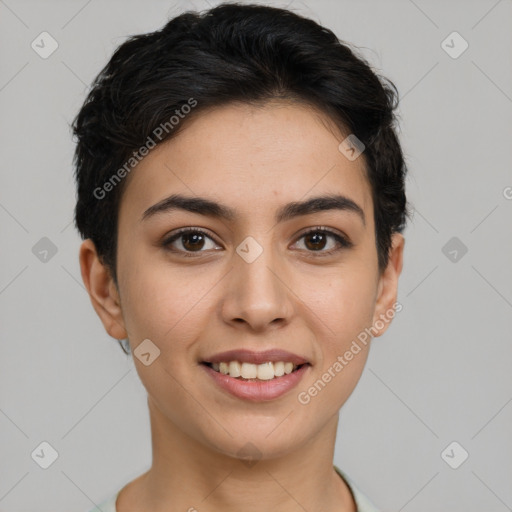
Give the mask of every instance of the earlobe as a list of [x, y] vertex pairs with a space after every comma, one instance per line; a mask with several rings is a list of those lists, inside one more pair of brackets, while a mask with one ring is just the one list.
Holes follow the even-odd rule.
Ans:
[[381, 275], [379, 279], [376, 303], [373, 320], [373, 330], [375, 337], [381, 336], [387, 329], [395, 315], [401, 308], [397, 308], [397, 300], [398, 282], [403, 266], [403, 253], [405, 242], [403, 235], [395, 232], [392, 236], [392, 242], [389, 254], [388, 263]]
[[118, 291], [114, 281], [108, 269], [100, 260], [93, 242], [91, 239], [86, 239], [81, 245], [79, 255], [79, 259], [82, 278], [90, 297], [91, 302], [96, 312], [100, 318], [108, 334], [114, 338], [119, 339], [127, 338], [127, 334], [124, 324]]

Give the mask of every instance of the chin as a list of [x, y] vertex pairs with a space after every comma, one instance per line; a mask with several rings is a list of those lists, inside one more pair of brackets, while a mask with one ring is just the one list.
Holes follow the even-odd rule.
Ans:
[[295, 438], [289, 427], [278, 433], [279, 427], [275, 428], [275, 423], [273, 427], [265, 430], [260, 429], [237, 429], [234, 425], [232, 430], [237, 432], [230, 438], [227, 434], [220, 439], [208, 439], [207, 444], [215, 450], [226, 456], [244, 461], [270, 460], [282, 457], [298, 448], [304, 444], [303, 440], [295, 441], [297, 445], [290, 440]]

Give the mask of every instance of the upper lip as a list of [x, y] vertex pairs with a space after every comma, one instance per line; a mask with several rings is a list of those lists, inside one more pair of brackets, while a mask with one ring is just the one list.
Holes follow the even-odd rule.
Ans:
[[264, 351], [257, 352], [246, 349], [235, 349], [219, 353], [218, 353], [207, 358], [202, 362], [212, 363], [216, 363], [234, 361], [245, 362], [255, 364], [260, 364], [268, 362], [291, 362], [296, 365], [300, 365], [308, 362], [305, 358], [296, 354], [280, 349], [271, 349]]

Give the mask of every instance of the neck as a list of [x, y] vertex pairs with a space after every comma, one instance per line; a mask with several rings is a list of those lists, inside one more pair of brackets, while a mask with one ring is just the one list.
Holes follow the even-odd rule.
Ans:
[[269, 458], [260, 453], [253, 445], [245, 445], [244, 453], [249, 454], [249, 458], [238, 458], [221, 452], [214, 446], [208, 446], [186, 433], [164, 415], [149, 398], [152, 439], [153, 462], [149, 470], [124, 488], [119, 495], [117, 502], [117, 512], [146, 511], [212, 511], [233, 512], [241, 510], [248, 512], [262, 512], [273, 510], [296, 512], [299, 507], [305, 510], [317, 510], [337, 512], [357, 512], [350, 490], [333, 468], [333, 458], [338, 419], [338, 415], [334, 415], [314, 437], [295, 450]]

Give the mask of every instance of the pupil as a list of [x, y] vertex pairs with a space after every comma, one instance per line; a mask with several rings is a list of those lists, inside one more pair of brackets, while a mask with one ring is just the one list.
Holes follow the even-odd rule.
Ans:
[[[309, 249], [313, 248], [314, 249], [321, 249], [325, 247], [325, 234], [323, 233], [315, 232], [317, 233], [309, 234], [306, 238], [306, 245]], [[315, 240], [312, 244], [307, 243], [309, 242], [307, 241], [312, 239], [316, 239]], [[318, 247], [317, 243], [320, 243], [321, 247]], [[314, 245], [311, 248], [310, 245]]]
[[[202, 235], [198, 233], [191, 233], [183, 235], [183, 246], [187, 249], [199, 249], [202, 247], [201, 242], [204, 244], [203, 235]], [[195, 245], [193, 244], [196, 244], [199, 243], [199, 246]], [[191, 244], [190, 245], [189, 241], [192, 240]], [[192, 247], [189, 246], [192, 245]]]

